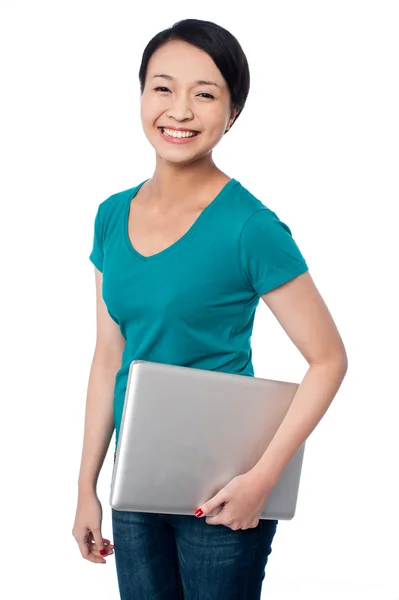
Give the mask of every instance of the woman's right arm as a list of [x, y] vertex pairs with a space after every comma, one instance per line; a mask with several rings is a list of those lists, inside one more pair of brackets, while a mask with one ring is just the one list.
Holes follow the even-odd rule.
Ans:
[[[119, 327], [110, 316], [102, 297], [102, 273], [95, 267], [96, 301], [96, 317], [97, 335], [95, 349], [89, 376], [86, 404], [83, 445], [78, 483], [78, 506], [73, 533], [78, 542], [82, 554], [85, 558], [89, 558], [89, 552], [83, 538], [83, 530], [91, 530], [97, 548], [102, 549], [102, 539], [100, 535], [101, 516], [98, 509], [92, 510], [95, 505], [97, 480], [110, 444], [114, 429], [113, 409], [115, 377], [117, 372], [120, 368], [125, 344], [125, 339], [120, 332]], [[86, 506], [90, 506], [90, 514], [87, 514]]]
[[102, 297], [102, 273], [95, 267], [97, 339], [89, 377], [86, 405], [83, 448], [78, 483], [79, 494], [89, 491], [95, 492], [99, 473], [102, 467], [114, 431], [113, 404], [115, 377], [117, 372], [120, 368], [125, 342], [118, 325], [110, 316]]

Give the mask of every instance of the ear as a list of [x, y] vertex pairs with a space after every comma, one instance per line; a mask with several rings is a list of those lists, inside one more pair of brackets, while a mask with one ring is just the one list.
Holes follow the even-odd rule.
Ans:
[[227, 128], [228, 131], [232, 126], [232, 125], [236, 118], [239, 112], [240, 112], [239, 109], [233, 106], [232, 110], [231, 111], [229, 120]]

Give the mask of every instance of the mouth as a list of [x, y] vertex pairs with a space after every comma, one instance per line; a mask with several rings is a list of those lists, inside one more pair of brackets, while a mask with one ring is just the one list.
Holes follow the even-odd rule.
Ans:
[[170, 129], [166, 127], [157, 127], [164, 136], [169, 137], [173, 139], [189, 139], [200, 135], [200, 132], [196, 130], [180, 130]]

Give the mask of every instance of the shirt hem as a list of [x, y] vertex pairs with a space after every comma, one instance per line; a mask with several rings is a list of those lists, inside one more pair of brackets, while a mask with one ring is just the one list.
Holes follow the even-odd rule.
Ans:
[[298, 276], [308, 271], [310, 269], [306, 263], [302, 263], [289, 270], [282, 273], [278, 273], [275, 277], [269, 278], [262, 283], [261, 281], [256, 287], [259, 292], [259, 297], [278, 287]]

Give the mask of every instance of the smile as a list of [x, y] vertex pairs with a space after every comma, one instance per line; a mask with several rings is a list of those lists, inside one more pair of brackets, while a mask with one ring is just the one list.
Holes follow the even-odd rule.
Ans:
[[200, 132], [194, 131], [195, 130], [189, 131], [179, 131], [162, 127], [158, 127], [158, 130], [164, 140], [170, 143], [177, 144], [183, 144], [192, 142], [196, 138], [200, 136]]
[[161, 128], [162, 132], [166, 135], [170, 137], [179, 138], [193, 137], [197, 135], [198, 135], [199, 132], [192, 130], [194, 131], [179, 131], [171, 129], [165, 128]]

